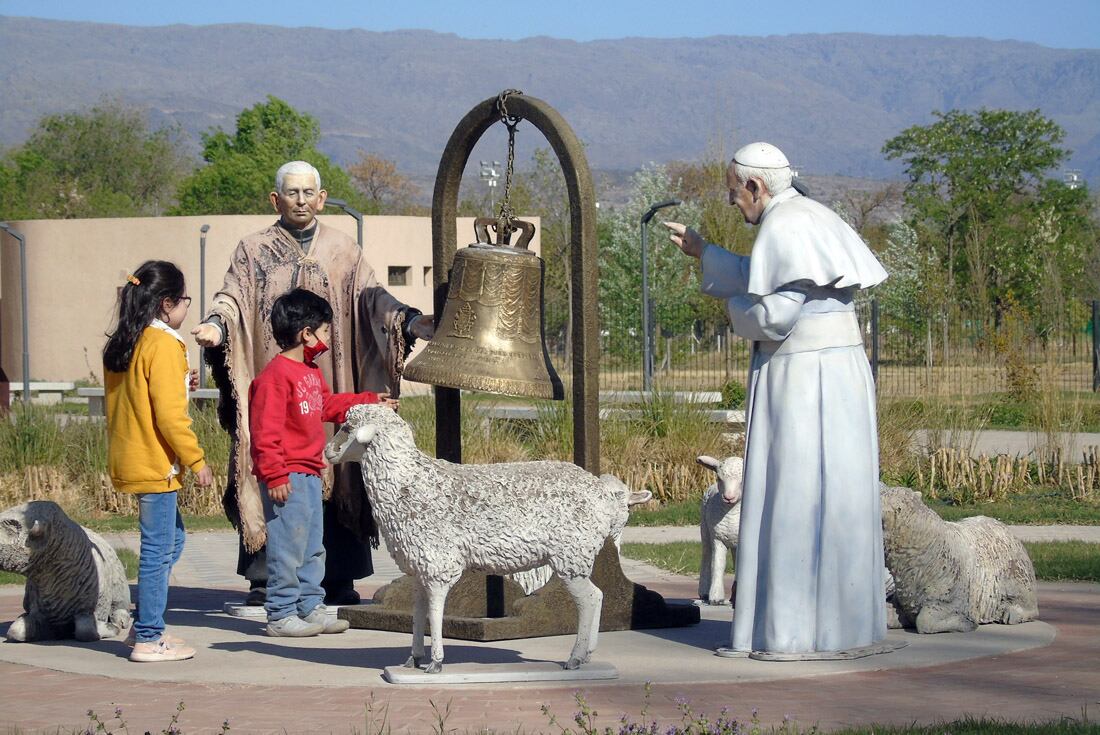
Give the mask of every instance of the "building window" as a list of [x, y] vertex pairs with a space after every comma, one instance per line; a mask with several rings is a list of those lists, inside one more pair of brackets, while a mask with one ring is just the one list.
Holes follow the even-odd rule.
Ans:
[[410, 268], [409, 266], [389, 266], [388, 271], [388, 286], [403, 286], [408, 285], [408, 275]]
[[428, 266], [423, 266], [423, 286], [433, 286], [432, 271], [432, 267]]

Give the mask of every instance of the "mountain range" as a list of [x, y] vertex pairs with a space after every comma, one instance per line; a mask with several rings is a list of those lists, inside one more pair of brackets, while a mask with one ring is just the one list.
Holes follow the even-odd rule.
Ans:
[[[450, 132], [470, 107], [506, 88], [518, 88], [555, 106], [585, 143], [593, 168], [630, 171], [649, 161], [692, 160], [709, 153], [726, 155], [743, 143], [763, 139], [778, 144], [804, 173], [869, 178], [898, 178], [902, 167], [882, 157], [882, 143], [907, 127], [931, 122], [933, 110], [990, 108], [1039, 109], [1066, 129], [1065, 146], [1074, 152], [1069, 165], [1100, 183], [1100, 50], [1051, 49], [1031, 43], [964, 38], [846, 34], [662, 39], [636, 38], [581, 42], [543, 37], [478, 41], [427, 31], [380, 32], [246, 25], [136, 27], [0, 16], [0, 147], [21, 143], [42, 115], [80, 108], [110, 96], [147, 109], [152, 124], [178, 123], [194, 153], [199, 151], [199, 133], [219, 127], [232, 132], [236, 113], [271, 94], [318, 118], [322, 132], [321, 148], [342, 163], [350, 163], [361, 149], [395, 160], [400, 168], [418, 178], [431, 178]], [[472, 158], [505, 160], [503, 126], [493, 127]], [[532, 127], [520, 125], [519, 161], [544, 142]]]

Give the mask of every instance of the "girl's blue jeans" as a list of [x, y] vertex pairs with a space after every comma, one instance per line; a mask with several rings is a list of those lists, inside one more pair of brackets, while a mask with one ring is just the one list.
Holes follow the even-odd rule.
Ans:
[[325, 550], [323, 544], [323, 519], [321, 478], [315, 475], [300, 473], [290, 473], [290, 495], [284, 503], [272, 503], [265, 484], [261, 486], [267, 532], [266, 554], [268, 571], [267, 594], [265, 606], [268, 620], [272, 622], [294, 615], [305, 616], [324, 601], [324, 590], [321, 585], [325, 572]]
[[134, 626], [136, 642], [148, 642], [158, 640], [164, 632], [165, 624], [164, 620], [171, 570], [182, 554], [185, 541], [185, 532], [182, 518], [177, 507], [177, 492], [139, 494], [140, 551], [136, 619]]

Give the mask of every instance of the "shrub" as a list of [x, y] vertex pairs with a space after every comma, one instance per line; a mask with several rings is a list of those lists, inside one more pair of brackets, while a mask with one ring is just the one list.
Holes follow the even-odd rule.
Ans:
[[747, 394], [745, 386], [738, 379], [731, 379], [724, 384], [721, 391], [722, 395], [722, 407], [729, 410], [734, 410], [741, 409], [744, 405]]

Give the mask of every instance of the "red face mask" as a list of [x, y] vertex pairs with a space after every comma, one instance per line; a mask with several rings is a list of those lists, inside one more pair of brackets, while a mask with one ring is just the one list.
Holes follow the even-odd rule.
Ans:
[[313, 364], [316, 358], [320, 355], [328, 351], [328, 346], [322, 341], [319, 338], [313, 345], [303, 344], [304, 351], [303, 356], [305, 363]]

